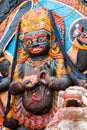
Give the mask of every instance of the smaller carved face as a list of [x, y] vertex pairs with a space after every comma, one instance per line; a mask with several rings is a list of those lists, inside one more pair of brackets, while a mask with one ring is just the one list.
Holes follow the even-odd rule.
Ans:
[[70, 37], [72, 42], [75, 40], [73, 39], [77, 39], [77, 41], [78, 41], [80, 45], [84, 45], [82, 44], [87, 45], [87, 18], [85, 17], [77, 20], [76, 21], [76, 22], [72, 24], [70, 31]]
[[38, 56], [43, 56], [47, 54], [48, 54], [50, 46], [50, 33], [48, 31], [44, 30], [40, 30], [38, 31], [27, 33], [25, 36], [25, 40], [24, 38], [25, 42], [24, 43], [26, 51], [28, 52], [30, 57], [31, 57], [35, 56], [33, 57]]
[[[80, 26], [80, 29], [76, 29], [74, 32], [74, 36], [77, 37], [77, 41], [78, 40], [80, 44], [86, 44], [87, 46], [87, 32], [84, 31], [84, 27]], [[75, 35], [76, 34], [78, 35]]]

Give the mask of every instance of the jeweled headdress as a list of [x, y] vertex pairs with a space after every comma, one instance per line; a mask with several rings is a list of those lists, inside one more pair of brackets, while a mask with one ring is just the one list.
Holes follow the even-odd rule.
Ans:
[[22, 17], [21, 22], [21, 32], [26, 33], [34, 31], [43, 29], [48, 31], [51, 32], [52, 32], [52, 27], [48, 12], [46, 9], [40, 8], [42, 9], [33, 9], [28, 12], [23, 16], [25, 17]]

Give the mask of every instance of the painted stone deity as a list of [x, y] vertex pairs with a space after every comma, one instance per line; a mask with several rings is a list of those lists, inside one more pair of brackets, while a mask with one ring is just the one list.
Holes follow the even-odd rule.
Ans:
[[[19, 37], [18, 50], [18, 55], [16, 67], [14, 73], [14, 80], [11, 84], [10, 86], [10, 90], [11, 94], [15, 96], [10, 112], [8, 113], [6, 121], [4, 123], [5, 126], [9, 128], [12, 126], [16, 125], [11, 123], [10, 125], [10, 119], [14, 119], [16, 121], [20, 124], [23, 124], [26, 128], [31, 129], [40, 129], [45, 128], [47, 124], [51, 121], [54, 115], [57, 110], [58, 91], [60, 90], [64, 90], [71, 84], [71, 80], [65, 68], [64, 58], [56, 40], [48, 12], [46, 9], [39, 8], [41, 9], [34, 9], [28, 12], [24, 15], [20, 21]], [[64, 23], [61, 17], [54, 13], [54, 17], [59, 30], [60, 30], [60, 35], [63, 46], [64, 44]]]

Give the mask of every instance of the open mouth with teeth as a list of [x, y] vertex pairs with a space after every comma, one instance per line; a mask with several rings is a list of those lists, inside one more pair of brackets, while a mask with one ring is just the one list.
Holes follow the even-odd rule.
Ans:
[[70, 87], [68, 88], [64, 91], [60, 91], [59, 93], [58, 108], [61, 119], [68, 119], [75, 120], [73, 119], [77, 120], [75, 119], [85, 118], [85, 114], [83, 113], [87, 112], [87, 90], [81, 87], [75, 86], [74, 87]]
[[71, 91], [64, 94], [64, 96], [65, 101], [64, 102], [64, 107], [83, 107], [83, 104], [81, 96], [79, 95], [74, 91]]
[[43, 46], [33, 47], [29, 49], [29, 52], [36, 54], [37, 54], [43, 51], [46, 47], [44, 44]]
[[70, 87], [68, 88], [64, 91], [60, 91], [59, 93], [59, 97], [62, 97], [60, 98], [59, 99], [59, 108], [73, 108], [71, 107], [76, 108], [78, 107], [81, 108], [87, 107], [87, 90], [81, 87], [74, 86], [76, 87]]
[[67, 99], [65, 102], [65, 107], [83, 107], [83, 103], [79, 100], [75, 99]]

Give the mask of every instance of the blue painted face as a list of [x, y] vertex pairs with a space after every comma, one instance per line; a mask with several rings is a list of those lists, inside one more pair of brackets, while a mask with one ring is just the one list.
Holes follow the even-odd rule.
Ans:
[[43, 56], [47, 54], [48, 54], [50, 47], [50, 33], [48, 31], [44, 30], [38, 30], [40, 31], [31, 32], [26, 34], [24, 39], [26, 44], [26, 47], [25, 48], [27, 52], [28, 52], [30, 57]]

